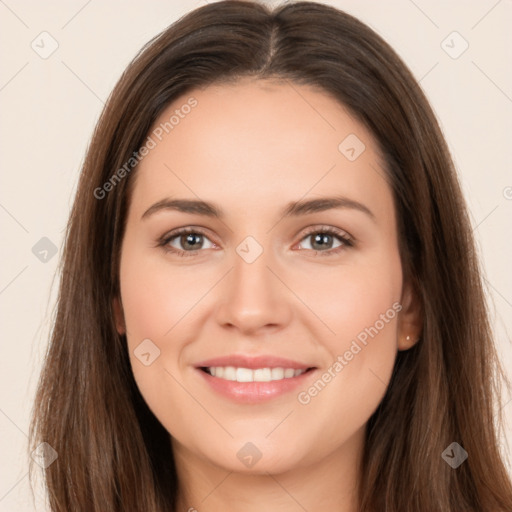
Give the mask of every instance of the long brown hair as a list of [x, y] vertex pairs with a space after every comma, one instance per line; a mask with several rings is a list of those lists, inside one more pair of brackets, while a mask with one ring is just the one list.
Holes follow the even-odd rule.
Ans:
[[[496, 357], [468, 215], [447, 146], [428, 102], [409, 70], [387, 43], [362, 22], [335, 8], [311, 2], [290, 3], [273, 9], [248, 1], [222, 1], [190, 12], [151, 41], [126, 69], [105, 106], [88, 149], [66, 233], [57, 308], [49, 346], [36, 397], [31, 426], [31, 449], [46, 441], [59, 456], [44, 472], [51, 511], [174, 511], [178, 484], [168, 433], [151, 412], [139, 392], [131, 371], [125, 336], [116, 333], [112, 303], [119, 294], [119, 258], [130, 194], [137, 168], [133, 166], [105, 192], [104, 186], [144, 143], [156, 118], [170, 102], [194, 88], [244, 77], [258, 79], [276, 77], [293, 83], [316, 86], [339, 100], [374, 135], [383, 155], [399, 221], [400, 251], [405, 275], [414, 282], [425, 318], [421, 339], [411, 350], [399, 352], [387, 393], [368, 423], [360, 490], [360, 510], [393, 512], [472, 511], [512, 511], [512, 487], [500, 454], [497, 436], [500, 417], [494, 418], [504, 374]], [[455, 469], [444, 461], [441, 453], [455, 441], [469, 454], [467, 460]]]

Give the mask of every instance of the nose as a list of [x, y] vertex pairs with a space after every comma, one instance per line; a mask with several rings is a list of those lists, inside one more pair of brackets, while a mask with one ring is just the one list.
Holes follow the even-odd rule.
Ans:
[[280, 275], [279, 266], [269, 255], [269, 251], [264, 251], [254, 262], [248, 262], [238, 254], [234, 253], [233, 267], [224, 280], [219, 290], [220, 301], [217, 308], [217, 321], [221, 326], [239, 330], [243, 335], [255, 335], [261, 332], [276, 331], [282, 329], [290, 322], [292, 315], [292, 294], [282, 282], [286, 280]]

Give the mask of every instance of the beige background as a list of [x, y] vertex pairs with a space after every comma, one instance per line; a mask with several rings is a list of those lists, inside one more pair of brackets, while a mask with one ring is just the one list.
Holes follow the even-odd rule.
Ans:
[[[0, 220], [3, 240], [0, 291], [2, 342], [0, 346], [0, 511], [22, 511], [45, 510], [36, 495], [37, 508], [32, 502], [27, 475], [26, 437], [33, 394], [47, 340], [51, 313], [54, 307], [58, 278], [51, 285], [61, 251], [62, 238], [86, 147], [104, 102], [125, 67], [146, 42], [186, 12], [207, 2], [154, 0], [144, 2], [84, 0], [48, 2], [0, 0], [0, 39], [2, 51], [2, 72], [0, 80], [1, 136], [1, 157]], [[512, 40], [507, 26], [512, 18], [511, 0], [452, 1], [398, 0], [384, 2], [343, 0], [327, 2], [360, 18], [384, 37], [398, 51], [420, 82], [440, 120], [461, 177], [485, 270], [496, 336], [503, 361], [512, 375], [512, 276], [511, 272], [512, 158], [510, 147], [512, 140]], [[508, 422], [503, 444], [512, 442], [512, 402], [508, 393], [503, 399]], [[57, 253], [43, 252], [54, 244]], [[53, 44], [59, 47], [48, 56]]]

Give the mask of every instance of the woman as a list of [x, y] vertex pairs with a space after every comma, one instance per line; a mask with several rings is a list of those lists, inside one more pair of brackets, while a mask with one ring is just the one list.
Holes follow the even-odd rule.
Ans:
[[32, 448], [47, 442], [59, 457], [45, 468], [51, 510], [332, 510], [343, 511], [511, 511], [512, 487], [500, 454], [492, 411], [500, 392], [494, 370], [500, 370], [491, 335], [468, 216], [447, 147], [427, 100], [396, 53], [368, 27], [340, 10], [307, 1], [270, 10], [257, 3], [225, 1], [194, 10], [154, 39], [128, 67], [108, 101], [88, 151], [68, 227], [55, 325], [37, 396], [32, 425]]

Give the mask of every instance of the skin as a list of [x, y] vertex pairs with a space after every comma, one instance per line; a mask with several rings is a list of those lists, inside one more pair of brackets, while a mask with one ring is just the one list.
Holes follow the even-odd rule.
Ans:
[[[138, 168], [123, 241], [120, 270], [121, 302], [113, 301], [119, 334], [126, 333], [134, 377], [150, 408], [170, 434], [180, 482], [179, 510], [196, 509], [200, 511], [327, 510], [355, 512], [365, 425], [385, 394], [398, 350], [408, 350], [417, 339], [422, 325], [418, 303], [402, 274], [392, 193], [381, 167], [377, 144], [371, 134], [332, 97], [314, 88], [287, 83], [244, 79], [235, 84], [210, 86], [179, 98], [162, 113], [155, 128], [193, 95], [199, 103], [143, 160]], [[193, 367], [201, 360], [233, 354], [271, 354], [304, 362], [317, 368], [306, 386], [263, 403], [241, 405], [214, 392]], [[351, 345], [356, 336], [374, 323], [397, 302], [402, 308], [307, 405], [299, 402], [296, 394], [314, 383]], [[284, 219], [280, 212], [289, 202], [335, 195], [342, 195], [367, 207], [375, 218], [353, 208], [339, 208]], [[226, 213], [223, 219], [163, 209], [141, 220], [143, 213], [160, 200], [173, 197], [212, 201]], [[186, 235], [167, 244], [194, 254], [185, 258], [157, 246], [159, 238], [181, 227], [203, 228], [205, 236], [187, 246]], [[160, 350], [160, 356], [149, 366], [143, 365], [133, 353], [143, 339], [150, 339]], [[254, 238], [264, 251], [253, 263], [247, 263], [235, 250], [248, 235]], [[333, 254], [342, 242], [335, 236], [318, 249], [314, 234], [332, 226], [355, 242]], [[337, 147], [350, 134], [356, 134], [367, 148], [352, 162]], [[236, 453], [249, 441], [262, 453], [261, 459], [250, 468], [241, 463]], [[319, 227], [306, 237], [306, 227]]]

